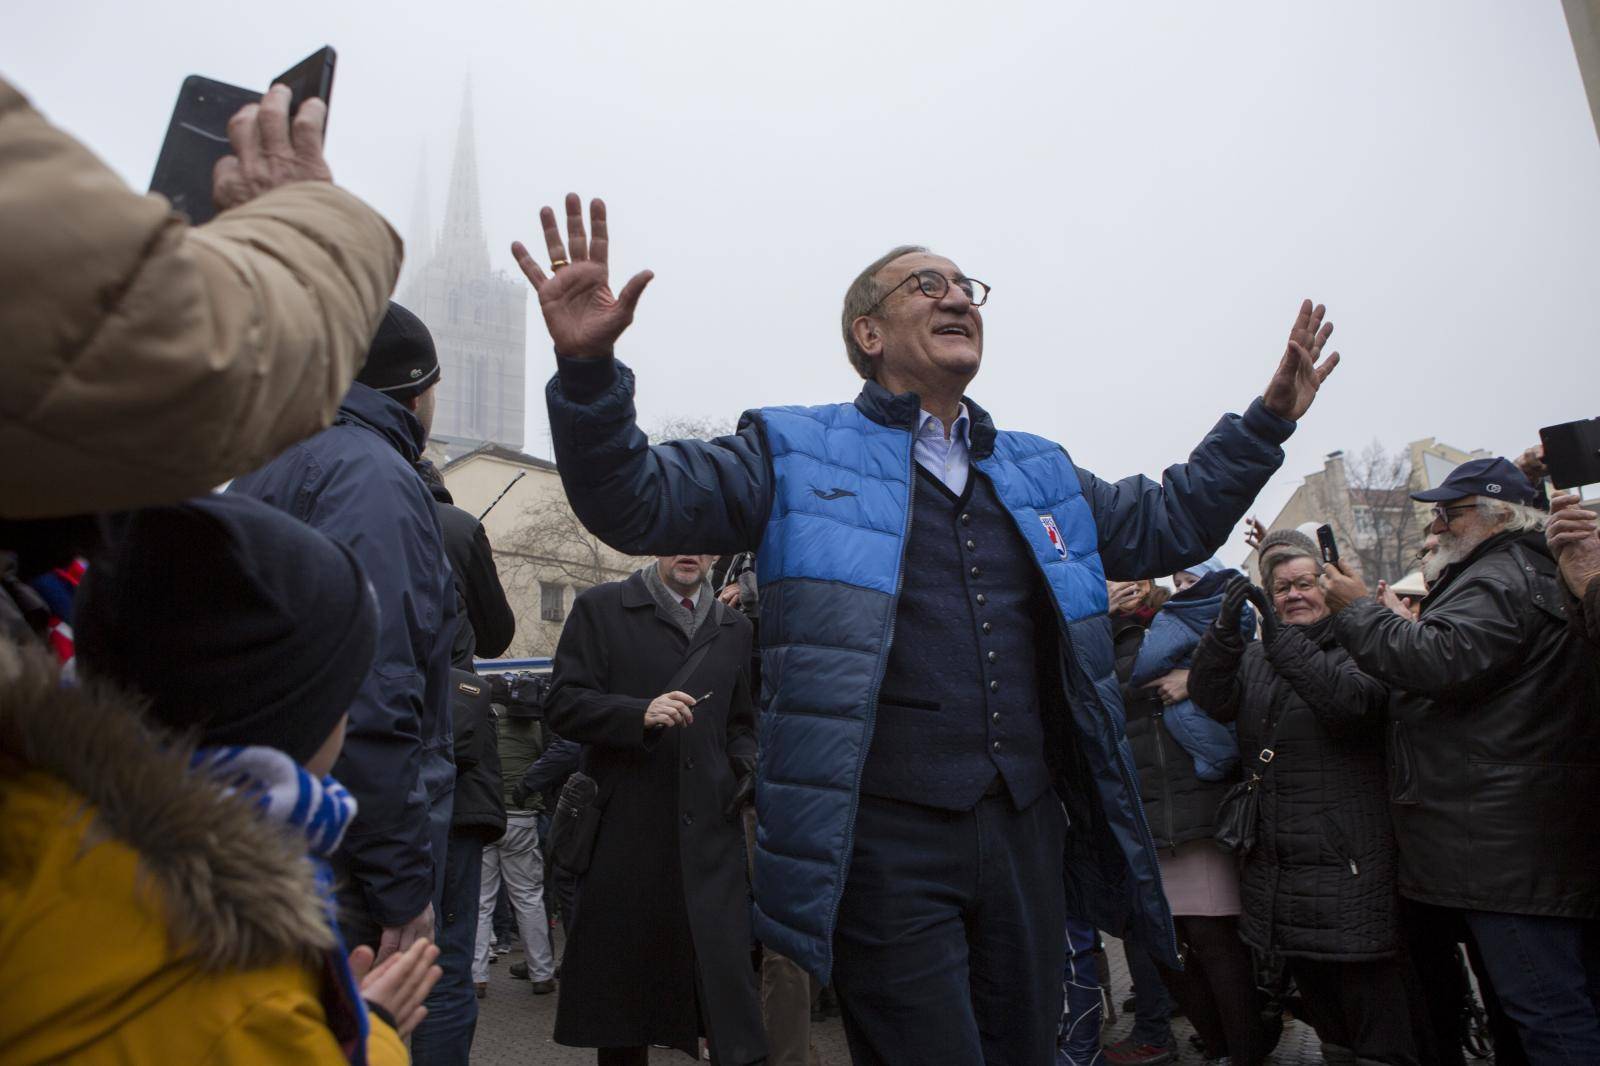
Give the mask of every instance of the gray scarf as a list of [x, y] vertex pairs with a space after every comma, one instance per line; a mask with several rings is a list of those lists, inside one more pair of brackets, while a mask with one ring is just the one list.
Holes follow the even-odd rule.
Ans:
[[708, 581], [703, 581], [695, 610], [691, 612], [683, 606], [680, 595], [667, 587], [660, 575], [657, 562], [653, 561], [640, 570], [646, 584], [657, 604], [665, 614], [690, 640], [710, 613], [714, 598]]

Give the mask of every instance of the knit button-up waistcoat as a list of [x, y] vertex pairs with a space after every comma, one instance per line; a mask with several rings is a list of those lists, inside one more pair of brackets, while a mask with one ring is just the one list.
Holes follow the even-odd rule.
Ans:
[[998, 774], [1019, 809], [1035, 801], [1049, 785], [1039, 707], [1036, 643], [1039, 624], [1050, 625], [1042, 579], [1011, 518], [1000, 505], [987, 478], [974, 471], [960, 500], [919, 466], [904, 577], [886, 671], [880, 688], [876, 724], [860, 786], [868, 794], [950, 810], [970, 810]]

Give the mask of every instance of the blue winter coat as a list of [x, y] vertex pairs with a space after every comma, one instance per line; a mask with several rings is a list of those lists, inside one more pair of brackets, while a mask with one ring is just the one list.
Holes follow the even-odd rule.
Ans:
[[[860, 778], [890, 644], [910, 515], [913, 437], [920, 405], [913, 394], [894, 396], [870, 381], [854, 404], [748, 411], [735, 434], [709, 442], [675, 441], [652, 448], [635, 424], [632, 372], [611, 360], [561, 360], [546, 393], [558, 463], [570, 503], [587, 528], [616, 549], [633, 554], [757, 552], [762, 589], [763, 701], [757, 791], [759, 826], [755, 859], [755, 926], [762, 940], [826, 981], [831, 975], [833, 926], [847, 876]], [[1294, 427], [1255, 402], [1243, 417], [1227, 415], [1184, 463], [1167, 469], [1161, 486], [1140, 476], [1109, 484], [1072, 464], [1060, 447], [1027, 434], [1001, 433], [970, 398], [973, 474], [988, 477], [1033, 553], [1057, 609], [1065, 706], [1044, 708], [1059, 792], [1073, 820], [1065, 865], [1068, 912], [1114, 933], [1137, 936], [1174, 963], [1175, 943], [1126, 742], [1106, 609], [1104, 579], [1168, 574], [1207, 557], [1220, 545], [1283, 458], [1279, 445]]]
[[456, 627], [456, 595], [434, 502], [414, 467], [427, 438], [421, 424], [405, 406], [364, 385], [353, 384], [330, 428], [289, 449], [261, 469], [234, 480], [228, 491], [252, 496], [288, 513], [349, 547], [360, 557], [376, 594], [382, 617], [374, 666], [351, 707], [343, 751], [333, 773], [357, 799], [359, 810], [335, 859], [335, 867], [379, 926], [396, 926], [418, 915], [436, 895], [436, 869], [442, 872], [454, 783], [453, 740], [448, 700], [452, 640]]
[[[1244, 576], [1235, 570], [1225, 569], [1207, 574], [1203, 579], [1169, 599], [1154, 618], [1144, 637], [1129, 682], [1133, 688], [1149, 685], [1173, 669], [1188, 669], [1202, 636], [1217, 617], [1228, 581]], [[1206, 781], [1220, 781], [1230, 776], [1239, 763], [1239, 750], [1233, 727], [1215, 721], [1188, 699], [1169, 706], [1163, 717], [1172, 737], [1193, 759], [1197, 776]], [[1246, 605], [1241, 613], [1241, 632], [1248, 638], [1255, 630], [1254, 610]]]

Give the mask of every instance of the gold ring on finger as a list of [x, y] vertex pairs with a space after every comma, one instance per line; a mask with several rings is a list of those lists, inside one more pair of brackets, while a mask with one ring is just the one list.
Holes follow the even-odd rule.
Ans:
[[551, 267], [552, 273], [564, 266], [569, 265], [570, 261], [564, 258], [560, 259], [552, 260]]

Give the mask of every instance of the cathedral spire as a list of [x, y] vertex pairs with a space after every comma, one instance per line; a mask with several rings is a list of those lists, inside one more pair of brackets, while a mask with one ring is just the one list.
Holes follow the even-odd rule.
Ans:
[[444, 220], [439, 237], [438, 256], [449, 270], [484, 275], [489, 269], [487, 242], [482, 223], [473, 116], [470, 75], [464, 87], [462, 109], [456, 143]]
[[410, 291], [417, 273], [433, 258], [435, 240], [429, 206], [429, 193], [427, 177], [427, 154], [425, 145], [419, 153], [419, 165], [409, 226], [405, 235], [405, 251], [400, 281], [395, 290], [405, 301], [413, 300]]

